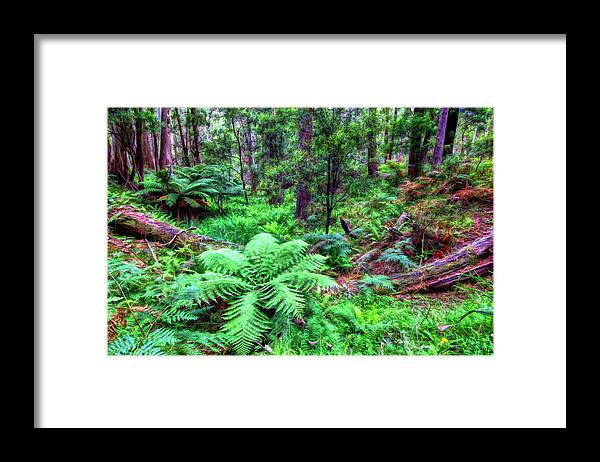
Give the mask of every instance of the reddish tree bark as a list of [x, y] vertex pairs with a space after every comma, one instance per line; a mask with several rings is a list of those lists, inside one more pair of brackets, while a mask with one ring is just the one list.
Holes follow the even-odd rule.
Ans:
[[159, 159], [160, 155], [159, 150], [159, 141], [157, 133], [153, 131], [152, 134], [153, 148], [152, 153], [153, 151], [153, 161], [155, 170], [157, 171], [160, 169], [159, 166]]
[[159, 165], [159, 169], [164, 169], [170, 167], [172, 163], [171, 147], [171, 141], [169, 125], [169, 114], [170, 108], [163, 107], [161, 110], [161, 127], [160, 148]]
[[[136, 171], [135, 166], [135, 132], [130, 119], [126, 117], [122, 117], [117, 119], [111, 127], [112, 139], [111, 153], [112, 155], [112, 161], [109, 167], [109, 172], [117, 176], [119, 182], [131, 189], [135, 189], [135, 185], [132, 182]], [[131, 174], [129, 171], [131, 165]]]
[[112, 136], [107, 139], [107, 145], [108, 149], [107, 156], [107, 161], [108, 171], [110, 171], [113, 157], [112, 152]]
[[137, 171], [139, 180], [142, 182], [144, 181], [144, 154], [145, 148], [144, 123], [141, 117], [141, 108], [138, 108], [136, 112], [135, 127], [136, 135], [136, 148], [135, 163], [135, 167]]
[[145, 138], [144, 145], [145, 149], [144, 156], [146, 166], [152, 169], [156, 169], [155, 155], [154, 134], [146, 130], [145, 134]]
[[303, 157], [300, 165], [298, 166], [299, 174], [296, 191], [296, 203], [295, 214], [296, 218], [303, 220], [307, 220], [307, 209], [311, 201], [310, 182], [312, 177], [310, 168], [313, 127], [312, 124], [312, 108], [304, 111], [300, 114], [298, 141], [298, 148], [302, 153]]
[[441, 164], [443, 159], [444, 143], [445, 138], [448, 119], [449, 108], [441, 108], [439, 118], [437, 134], [436, 143], [433, 154], [432, 165], [433, 169], [437, 170]]

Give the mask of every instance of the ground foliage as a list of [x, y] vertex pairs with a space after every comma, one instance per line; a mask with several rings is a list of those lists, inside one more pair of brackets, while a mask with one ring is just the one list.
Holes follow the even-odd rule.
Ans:
[[[413, 182], [403, 181], [397, 189], [394, 181], [379, 180], [355, 200], [355, 207], [342, 207], [339, 213], [357, 225], [355, 237], [348, 237], [337, 223], [328, 236], [309, 223], [299, 224], [293, 217], [293, 196], [288, 194], [281, 205], [269, 205], [265, 197], [254, 196], [247, 207], [240, 196], [232, 196], [223, 206], [223, 213], [214, 204], [207, 217], [192, 220], [193, 232], [245, 245], [243, 250], [220, 249], [199, 254], [186, 247], [176, 249], [112, 234], [109, 244], [108, 289], [108, 353], [112, 355], [217, 355], [221, 354], [350, 355], [484, 355], [493, 353], [492, 285], [489, 278], [471, 278], [453, 289], [446, 298], [430, 293], [397, 298], [386, 274], [408, 269], [442, 255], [458, 243], [471, 239], [491, 225], [491, 207], [488, 199], [480, 201], [460, 201], [456, 192], [483, 189], [487, 195], [491, 185], [480, 178], [455, 192], [446, 183], [456, 181], [455, 177], [441, 176], [431, 183], [425, 175], [416, 195]], [[142, 192], [135, 193], [110, 182], [108, 206], [133, 205], [159, 219], [181, 227], [189, 224], [164, 210], [159, 201], [145, 200]], [[412, 218], [409, 235], [384, 245], [365, 273], [357, 274], [352, 259], [384, 241], [388, 229], [403, 211], [410, 211]], [[297, 264], [299, 255], [309, 260], [317, 273], [297, 273], [303, 277], [286, 279], [285, 264], [279, 264], [270, 255], [274, 248], [289, 249], [289, 264]], [[493, 164], [475, 159], [461, 169], [468, 178], [473, 168], [490, 170]], [[334, 293], [308, 289], [315, 286], [328, 287], [334, 284], [336, 277], [345, 289]], [[258, 290], [267, 291], [284, 280], [291, 285], [268, 297], [259, 294]], [[258, 246], [266, 255], [244, 256]], [[433, 194], [445, 187], [449, 193]]]
[[[147, 171], [144, 179], [109, 170], [108, 208], [130, 205], [155, 218], [194, 233], [242, 245], [238, 249], [209, 245], [205, 252], [119, 235], [109, 229], [107, 338], [109, 355], [488, 355], [493, 353], [493, 289], [491, 275], [466, 277], [445, 293], [396, 294], [390, 277], [448, 255], [452, 250], [490, 232], [493, 222], [493, 134], [490, 109], [462, 110], [457, 129], [463, 141], [435, 169], [428, 156], [435, 144], [435, 110], [411, 113], [406, 107], [399, 111], [315, 110], [312, 158], [307, 164], [295, 138], [301, 111], [281, 108], [277, 110], [187, 110], [183, 128], [197, 134], [196, 124], [212, 121], [210, 137], [201, 138], [197, 146], [205, 158], [199, 165], [175, 165], [166, 170]], [[160, 134], [161, 124], [155, 111], [118, 110], [108, 114], [112, 128], [126, 130], [132, 114], [144, 122], [149, 133]], [[406, 148], [413, 130], [421, 130], [426, 156], [417, 177], [409, 178]], [[313, 187], [306, 220], [297, 220], [295, 186], [300, 171], [311, 175]], [[242, 158], [236, 159], [236, 138], [250, 125], [254, 131], [246, 140], [253, 148], [255, 163], [245, 165]], [[385, 136], [373, 140], [379, 160], [376, 175], [366, 175], [368, 136], [385, 131]], [[303, 163], [313, 170], [297, 169]], [[342, 218], [352, 232], [342, 228]]]

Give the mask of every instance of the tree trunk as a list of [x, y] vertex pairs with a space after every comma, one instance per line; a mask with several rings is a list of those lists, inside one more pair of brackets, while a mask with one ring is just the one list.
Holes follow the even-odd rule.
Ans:
[[298, 166], [299, 174], [296, 191], [296, 203], [295, 214], [296, 218], [303, 220], [307, 220], [307, 209], [311, 201], [310, 183], [311, 179], [311, 158], [312, 136], [313, 127], [312, 126], [312, 109], [308, 109], [301, 114], [299, 123], [298, 148], [302, 153], [303, 157], [301, 161], [301, 165]]
[[144, 160], [145, 144], [144, 123], [141, 117], [142, 108], [138, 108], [136, 112], [137, 117], [135, 121], [136, 139], [136, 150], [135, 163], [138, 176], [140, 182], [144, 182]]
[[162, 170], [167, 168], [171, 166], [172, 161], [171, 150], [171, 140], [169, 126], [169, 112], [170, 108], [166, 108], [162, 107], [161, 110], [161, 128], [160, 147], [159, 168]]
[[108, 149], [107, 156], [107, 168], [110, 173], [111, 170], [111, 166], [113, 157], [112, 152], [112, 137], [109, 137], [107, 140], [107, 145]]
[[192, 138], [192, 142], [194, 162], [197, 164], [201, 163], [199, 136], [200, 138], [198, 123], [198, 119], [197, 112], [195, 108], [191, 108], [192, 122], [191, 126], [192, 130], [191, 136]]
[[109, 167], [109, 172], [117, 176], [119, 182], [131, 189], [134, 188], [129, 180], [128, 151], [128, 145], [131, 141], [128, 129], [126, 123], [122, 122], [112, 125], [112, 143], [111, 147], [112, 161]]
[[468, 154], [470, 155], [473, 149], [474, 144], [477, 138], [478, 130], [479, 127], [475, 127], [471, 141], [469, 147], [469, 152]]
[[374, 177], [377, 172], [378, 164], [376, 158], [375, 124], [376, 110], [375, 108], [369, 108], [369, 124], [367, 132], [367, 168], [369, 177]]
[[186, 166], [191, 166], [188, 152], [188, 148], [184, 134], [181, 122], [180, 113], [179, 115], [178, 107], [174, 109], [179, 131], [180, 137], [182, 145], [182, 148], [184, 156], [184, 161]]
[[245, 182], [251, 186], [252, 193], [256, 195], [258, 184], [257, 179], [253, 172], [254, 168], [254, 159], [253, 155], [255, 147], [254, 142], [254, 138], [251, 127], [250, 123], [247, 119], [243, 119], [243, 125], [245, 129], [245, 159], [246, 169], [245, 176], [246, 174]]
[[438, 170], [441, 164], [443, 159], [444, 141], [446, 133], [446, 129], [448, 120], [448, 114], [449, 108], [441, 108], [440, 111], [438, 127], [437, 134], [436, 143], [433, 154], [432, 166], [434, 170]]
[[394, 151], [395, 143], [395, 129], [396, 131], [395, 123], [397, 119], [397, 109], [399, 108], [394, 108], [393, 116], [392, 121], [392, 125], [390, 130], [389, 139], [389, 147], [388, 154], [387, 156], [388, 160], [392, 160]]
[[422, 166], [426, 161], [428, 154], [428, 149], [429, 141], [431, 137], [432, 133], [431, 130], [428, 129], [425, 133], [422, 143], [421, 150], [420, 168], [422, 168]]
[[[413, 180], [420, 175], [421, 171], [422, 158], [423, 156], [422, 149], [423, 147], [421, 142], [422, 132], [420, 123], [416, 123], [411, 132], [410, 137], [410, 144], [408, 156], [408, 175], [411, 180]], [[414, 117], [421, 117], [424, 112], [424, 108], [414, 108]]]
[[443, 157], [445, 158], [452, 155], [453, 149], [454, 140], [458, 122], [458, 108], [449, 108], [447, 123], [446, 131], [444, 141]]
[[143, 213], [131, 206], [120, 206], [112, 209], [108, 212], [108, 224], [111, 229], [118, 233], [173, 245], [178, 247], [188, 244], [193, 248], [199, 250], [205, 249], [207, 243], [213, 243], [236, 247], [240, 245], [192, 233], [187, 230], [182, 230], [168, 223], [157, 220]]
[[406, 273], [394, 274], [390, 276], [391, 281], [399, 292], [409, 292], [423, 290], [434, 290], [446, 288], [461, 280], [466, 280], [469, 274], [485, 274], [493, 269], [493, 230], [488, 234], [464, 246], [445, 258], [433, 262]]
[[144, 157], [145, 165], [149, 168], [156, 169], [154, 149], [153, 140], [153, 134], [147, 131], [145, 133], [144, 149], [145, 147]]
[[157, 133], [153, 131], [152, 133], [153, 149], [153, 162], [155, 170], [158, 171], [159, 169], [159, 151], [158, 138]]
[[244, 172], [243, 151], [242, 143], [240, 139], [240, 130], [236, 130], [235, 120], [235, 116], [231, 118], [231, 122], [232, 128], [238, 147], [238, 152], [239, 174], [240, 180], [242, 184], [242, 188], [246, 205], [249, 205], [248, 195], [246, 189], [246, 177]]

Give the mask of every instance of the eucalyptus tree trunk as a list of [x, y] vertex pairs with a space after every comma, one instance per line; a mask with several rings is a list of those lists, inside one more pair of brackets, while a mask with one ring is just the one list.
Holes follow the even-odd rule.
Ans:
[[473, 149], [473, 147], [477, 138], [478, 131], [479, 127], [475, 127], [472, 137], [469, 147], [469, 152], [468, 154], [470, 155]]
[[428, 129], [425, 132], [422, 143], [421, 150], [420, 168], [422, 168], [422, 166], [426, 160], [427, 159], [429, 143], [430, 140], [432, 135], [432, 131]]
[[137, 171], [139, 180], [142, 182], [144, 181], [144, 160], [145, 144], [144, 127], [144, 123], [141, 117], [142, 108], [138, 108], [136, 111], [135, 128], [136, 145], [135, 156], [135, 168]]
[[448, 120], [448, 114], [449, 108], [441, 108], [439, 118], [437, 134], [436, 143], [433, 153], [432, 166], [434, 170], [439, 169], [443, 159], [444, 142], [446, 131], [447, 124]]
[[160, 146], [159, 167], [161, 170], [170, 167], [172, 163], [172, 152], [171, 139], [169, 125], [169, 114], [170, 108], [164, 108], [164, 106], [161, 110], [161, 129]]
[[447, 123], [446, 131], [444, 141], [443, 157], [447, 157], [452, 155], [455, 135], [458, 123], [458, 108], [449, 108]]
[[156, 169], [155, 155], [154, 151], [155, 147], [153, 143], [154, 138], [154, 134], [147, 131], [144, 134], [145, 138], [144, 143], [145, 151], [144, 153], [145, 165], [152, 169]]
[[113, 156], [112, 151], [112, 134], [107, 140], [107, 168], [110, 173]]
[[200, 164], [202, 161], [200, 151], [200, 136], [198, 122], [198, 117], [197, 113], [196, 108], [191, 108], [190, 111], [192, 117], [191, 130], [191, 147], [195, 164]]
[[132, 144], [131, 127], [128, 121], [120, 120], [112, 125], [111, 130], [112, 134], [111, 155], [111, 162], [109, 165], [109, 172], [115, 175], [120, 183], [131, 189], [135, 189], [129, 178], [129, 161], [128, 154], [132, 153]]
[[395, 143], [395, 134], [396, 129], [395, 127], [395, 123], [397, 119], [397, 112], [398, 108], [395, 107], [394, 109], [392, 121], [392, 125], [390, 128], [389, 141], [387, 157], [388, 160], [392, 160], [394, 151]]
[[375, 124], [376, 110], [375, 108], [369, 108], [369, 125], [367, 131], [367, 166], [368, 176], [372, 177], [376, 176], [378, 165], [376, 158]]
[[[420, 175], [423, 155], [422, 148], [423, 150], [423, 145], [421, 141], [422, 131], [419, 123], [416, 123], [411, 131], [409, 139], [408, 168], [408, 175], [411, 180], [413, 180]], [[413, 117], [421, 117], [424, 113], [424, 108], [415, 108], [414, 111]]]
[[186, 142], [186, 138], [182, 127], [181, 120], [178, 108], [174, 108], [175, 115], [177, 122], [181, 141], [183, 154], [184, 156], [184, 161], [186, 166], [191, 166], [188, 151], [188, 147]]
[[311, 153], [313, 129], [313, 117], [312, 108], [306, 110], [302, 110], [300, 116], [298, 138], [298, 148], [302, 153], [302, 158], [298, 170], [298, 180], [296, 190], [296, 203], [295, 214], [296, 218], [303, 220], [307, 220], [307, 209], [311, 201], [310, 183], [312, 178], [311, 169]]
[[244, 170], [244, 160], [243, 147], [242, 142], [240, 138], [240, 133], [241, 129], [236, 129], [235, 116], [231, 118], [231, 124], [234, 135], [237, 143], [238, 149], [238, 154], [239, 174], [240, 180], [242, 184], [242, 188], [246, 205], [249, 205], [249, 202], [246, 187], [246, 176]]
[[245, 182], [250, 185], [254, 195], [257, 191], [258, 183], [253, 171], [254, 169], [254, 159], [253, 154], [255, 149], [254, 136], [252, 130], [251, 125], [248, 119], [243, 119], [244, 132], [245, 142], [245, 151], [244, 160], [246, 165], [245, 178]]

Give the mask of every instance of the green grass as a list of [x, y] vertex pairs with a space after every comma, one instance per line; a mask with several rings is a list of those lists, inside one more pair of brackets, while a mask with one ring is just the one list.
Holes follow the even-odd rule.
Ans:
[[[294, 217], [294, 202], [288, 200], [281, 205], [277, 206], [267, 204], [263, 197], [249, 197], [249, 205], [245, 205], [242, 198], [231, 198], [224, 207], [225, 214], [208, 217], [198, 220], [194, 220], [193, 224], [196, 228], [195, 232], [204, 235], [244, 245], [256, 234], [263, 232], [267, 232], [284, 241], [303, 235], [303, 227], [297, 223]], [[290, 194], [287, 199], [291, 199]]]
[[[274, 354], [286, 355], [493, 355], [493, 317], [478, 313], [472, 313], [460, 320], [462, 316], [474, 310], [490, 311], [491, 291], [474, 291], [462, 300], [448, 303], [426, 296], [416, 296], [409, 300], [401, 301], [389, 296], [370, 294], [361, 294], [348, 299], [325, 297], [314, 303], [304, 329], [290, 328], [277, 337], [273, 337], [270, 345]], [[440, 331], [439, 326], [453, 325], [448, 330]]]

